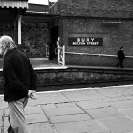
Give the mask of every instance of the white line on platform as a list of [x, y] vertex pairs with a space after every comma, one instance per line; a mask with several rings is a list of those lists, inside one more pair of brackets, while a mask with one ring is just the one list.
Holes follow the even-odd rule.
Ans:
[[34, 70], [38, 70], [47, 69], [66, 69], [68, 67], [63, 66], [65, 67], [62, 66], [60, 67], [34, 67]]
[[[46, 70], [53, 69], [67, 69], [69, 67], [63, 66], [59, 67], [33, 67], [34, 70], [45, 70], [48, 69]], [[3, 71], [3, 69], [0, 69], [0, 71]]]
[[30, 58], [30, 60], [36, 60], [34, 61], [39, 60], [49, 60], [46, 58]]
[[[101, 87], [88, 88], [74, 89], [66, 89], [62, 90], [50, 91], [43, 91], [37, 92], [38, 94], [49, 93], [62, 92], [69, 91], [73, 91], [82, 90], [80, 91], [85, 90], [95, 90], [107, 88], [112, 87], [119, 87], [117, 88], [122, 87], [133, 87], [133, 85], [125, 85], [121, 86], [115, 86]], [[5, 95], [0, 95], [0, 96], [4, 96]]]

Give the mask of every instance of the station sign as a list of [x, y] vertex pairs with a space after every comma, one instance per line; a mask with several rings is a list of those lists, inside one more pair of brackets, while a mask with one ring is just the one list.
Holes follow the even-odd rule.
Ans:
[[69, 37], [68, 40], [68, 46], [103, 46], [103, 38], [89, 37]]

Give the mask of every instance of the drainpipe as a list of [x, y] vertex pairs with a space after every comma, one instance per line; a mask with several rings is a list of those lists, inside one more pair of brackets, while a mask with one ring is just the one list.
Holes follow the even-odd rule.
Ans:
[[18, 47], [20, 50], [21, 42], [21, 23], [22, 15], [18, 15]]

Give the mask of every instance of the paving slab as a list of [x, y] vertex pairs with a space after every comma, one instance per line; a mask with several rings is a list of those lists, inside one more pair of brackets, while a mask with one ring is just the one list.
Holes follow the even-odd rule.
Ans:
[[[117, 87], [108, 87], [89, 89], [85, 89], [70, 91], [59, 91], [55, 92], [37, 93], [39, 99], [35, 100], [29, 99], [28, 104], [25, 109], [26, 118], [28, 126], [29, 133], [66, 133], [133, 133], [133, 87], [123, 86]], [[4, 97], [0, 97], [0, 117], [4, 108], [8, 113], [7, 103], [3, 101]], [[8, 117], [5, 117], [5, 133], [7, 133], [7, 129], [9, 126]], [[1, 117], [0, 119], [0, 125], [2, 125]]]
[[118, 90], [119, 87], [119, 91], [121, 88], [121, 92], [120, 92], [122, 96], [133, 96], [133, 86], [132, 85], [128, 86], [123, 86], [125, 85], [121, 86], [118, 86], [112, 87], [117, 90]]
[[83, 109], [92, 109], [99, 108], [103, 108], [109, 106], [102, 100], [94, 100], [90, 101], [80, 101], [75, 103]]
[[27, 129], [28, 127], [28, 133], [55, 133], [53, 129], [49, 123], [38, 123], [34, 124], [28, 124]]
[[0, 96], [0, 110], [3, 109], [7, 108], [8, 107], [8, 103], [4, 101], [4, 97], [2, 96]]
[[44, 115], [46, 114], [32, 114], [24, 116], [26, 117], [26, 120], [27, 124], [40, 123], [44, 122], [48, 122], [48, 120], [46, 116]]
[[91, 120], [92, 118], [87, 114], [76, 114], [74, 115], [70, 115], [56, 116], [50, 116], [49, 119], [50, 119], [52, 123], [66, 123], [70, 122], [83, 121]]
[[55, 106], [55, 104], [48, 104], [46, 105], [42, 105], [40, 106], [44, 109], [42, 110], [49, 110], [50, 108], [50, 110], [58, 107]]
[[[101, 131], [99, 132], [94, 132], [95, 133], [111, 133], [107, 131]], [[91, 133], [91, 132], [87, 132], [90, 133]], [[93, 132], [92, 132], [92, 133], [93, 133]]]
[[55, 127], [58, 133], [92, 133], [103, 132], [107, 133], [104, 131], [106, 130], [102, 128], [97, 122], [93, 120], [89, 120], [89, 121], [76, 122], [62, 123], [54, 124]]
[[132, 99], [130, 100], [121, 101], [107, 102], [108, 107], [109, 106], [110, 106], [114, 107], [118, 109], [124, 109], [133, 108], [133, 100]]
[[124, 88], [122, 87], [123, 88], [119, 87], [116, 87], [118, 88], [111, 86], [113, 87], [110, 87], [96, 90], [102, 95], [110, 98], [114, 97], [118, 97], [122, 96], [123, 92], [122, 94]]
[[73, 102], [69, 103], [62, 103], [56, 104], [54, 105], [58, 108], [67, 107], [77, 106], [76, 103], [71, 103]]
[[98, 92], [96, 91], [98, 90], [88, 89], [84, 89], [86, 90], [81, 90], [71, 91], [67, 91], [61, 92], [71, 101], [78, 101], [87, 100], [98, 99], [102, 99], [106, 98], [106, 97], [102, 95]]
[[117, 117], [113, 118], [101, 120], [98, 120], [107, 127], [111, 132], [112, 133], [127, 133], [133, 131], [133, 121], [130, 119], [126, 117]]
[[25, 111], [26, 116], [28, 114], [43, 114], [43, 111], [41, 107], [35, 106], [26, 106]]
[[41, 105], [55, 103], [69, 102], [69, 101], [62, 93], [58, 92], [53, 92], [49, 93], [37, 93], [37, 100], [35, 100], [29, 99], [28, 105], [30, 106], [31, 104], [31, 106], [36, 105]]
[[110, 102], [123, 101], [132, 100], [132, 98], [127, 96], [125, 97], [126, 96], [122, 96], [118, 97], [112, 97], [104, 99], [104, 101], [107, 102], [105, 103]]
[[112, 86], [110, 87], [104, 87], [98, 90], [99, 93], [105, 96], [110, 97], [122, 97], [120, 96], [124, 97], [129, 96], [127, 97], [133, 96], [133, 86]]
[[129, 109], [119, 109], [120, 112], [125, 115], [131, 118], [132, 120], [133, 118], [133, 108]]
[[86, 111], [90, 116], [96, 120], [99, 119], [105, 119], [113, 117], [120, 117], [124, 116], [124, 115], [114, 108], [110, 107], [106, 107], [108, 108], [104, 108], [94, 109], [86, 110]]
[[[108, 131], [101, 131], [99, 132], [93, 132], [96, 133], [111, 133]], [[90, 133], [94, 133], [92, 132], [87, 132]]]
[[[49, 110], [44, 110], [47, 116], [53, 116], [60, 115], [63, 116], [61, 115], [74, 114], [84, 114], [84, 111], [82, 110], [78, 107], [66, 107], [62, 108], [57, 108]], [[42, 108], [43, 108], [43, 107], [42, 106]]]

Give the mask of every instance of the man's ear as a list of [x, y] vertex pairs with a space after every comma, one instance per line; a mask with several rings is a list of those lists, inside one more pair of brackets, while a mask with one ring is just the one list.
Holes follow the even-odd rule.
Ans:
[[3, 47], [4, 49], [8, 47], [9, 43], [7, 42], [6, 41], [3, 45]]
[[4, 42], [3, 47], [5, 50], [5, 44]]

